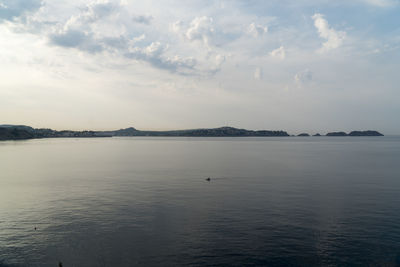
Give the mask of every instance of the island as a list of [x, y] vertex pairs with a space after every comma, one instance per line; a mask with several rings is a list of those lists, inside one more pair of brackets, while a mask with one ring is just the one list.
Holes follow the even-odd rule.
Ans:
[[343, 132], [330, 132], [325, 135], [327, 136], [347, 136], [347, 133]]
[[383, 134], [379, 133], [381, 132], [370, 130], [366, 130], [368, 131], [353, 131], [349, 133], [349, 136], [383, 136]]
[[326, 136], [384, 136], [383, 134], [377, 131], [369, 130], [365, 130], [367, 131], [353, 131], [348, 134], [344, 132], [331, 132], [326, 134]]
[[307, 137], [311, 136], [307, 133], [300, 133], [302, 134], [298, 134], [297, 136], [302, 137]]
[[[140, 136], [173, 137], [287, 137], [291, 136], [285, 131], [279, 130], [253, 130], [241, 129], [227, 126], [216, 128], [207, 128], [183, 130], [159, 131], [155, 131], [139, 130], [133, 127], [126, 128], [112, 131], [95, 131], [89, 130], [81, 131], [61, 130], [61, 131], [45, 128], [35, 128], [23, 125], [0, 125], [0, 140], [22, 140], [40, 138], [84, 138], [89, 137]], [[326, 134], [326, 136], [384, 136], [377, 131], [368, 130], [366, 131], [353, 131], [348, 134], [344, 132], [331, 132]], [[307, 133], [302, 133], [297, 136], [311, 136]], [[321, 136], [317, 134], [313, 136]]]

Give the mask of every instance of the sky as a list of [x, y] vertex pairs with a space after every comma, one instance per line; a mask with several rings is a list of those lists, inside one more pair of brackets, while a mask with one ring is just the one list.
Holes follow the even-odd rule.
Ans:
[[106, 130], [130, 127], [155, 130], [205, 128], [228, 126], [251, 129], [285, 130], [291, 133], [362, 130], [375, 129], [387, 134], [400, 134], [400, 0], [277, 0], [261, 1], [217, 0], [159, 1], [102, 0], [92, 1], [70, 0], [0, 0], [0, 124], [24, 124], [37, 128]]

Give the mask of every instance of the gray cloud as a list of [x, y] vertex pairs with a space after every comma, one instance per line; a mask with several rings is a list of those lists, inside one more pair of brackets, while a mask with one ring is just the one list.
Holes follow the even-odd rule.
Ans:
[[133, 16], [132, 20], [135, 22], [147, 25], [149, 25], [153, 19], [153, 16], [149, 15], [136, 15], [134, 16]]
[[67, 48], [74, 48], [91, 53], [95, 53], [114, 48], [121, 48], [126, 47], [126, 38], [122, 37], [113, 37], [103, 36], [95, 32], [92, 27], [96, 22], [106, 18], [111, 15], [114, 11], [118, 10], [119, 6], [113, 3], [107, 2], [95, 2], [90, 3], [83, 8], [81, 13], [71, 16], [65, 23], [60, 25], [58, 30], [48, 35], [49, 40], [51, 44]]
[[89, 52], [94, 53], [102, 51], [103, 47], [100, 42], [94, 39], [92, 34], [88, 34], [78, 30], [71, 30], [73, 29], [63, 32], [49, 35], [50, 42], [55, 45], [68, 48], [75, 48]]
[[42, 5], [42, 0], [3, 0], [0, 4], [0, 22], [4, 21], [5, 20], [12, 20], [16, 18], [20, 17], [29, 12], [33, 12], [39, 9]]
[[196, 60], [193, 58], [183, 58], [178, 56], [172, 57], [168, 57], [162, 56], [166, 48], [162, 44], [158, 42], [152, 42], [149, 46], [142, 48], [137, 47], [130, 49], [130, 52], [124, 54], [126, 57], [147, 62], [153, 66], [162, 69], [164, 69], [182, 74], [189, 74], [194, 68], [196, 64]]

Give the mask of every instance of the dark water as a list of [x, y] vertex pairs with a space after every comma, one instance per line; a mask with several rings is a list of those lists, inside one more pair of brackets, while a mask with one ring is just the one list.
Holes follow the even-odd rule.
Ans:
[[320, 137], [292, 138], [115, 138], [93, 139], [48, 139], [0, 143], [0, 266], [57, 266], [60, 261], [65, 266], [321, 266], [400, 266], [400, 137]]

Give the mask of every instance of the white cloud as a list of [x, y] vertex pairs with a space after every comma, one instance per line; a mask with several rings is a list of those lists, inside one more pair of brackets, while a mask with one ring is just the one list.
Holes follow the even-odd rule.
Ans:
[[84, 11], [77, 15], [73, 16], [69, 19], [65, 25], [66, 28], [73, 27], [78, 25], [79, 26], [88, 23], [92, 23], [105, 17], [110, 15], [115, 9], [119, 7], [119, 5], [112, 3], [108, 1], [95, 1], [90, 3], [86, 6]]
[[248, 33], [255, 37], [258, 37], [263, 35], [268, 32], [268, 27], [266, 26], [260, 25], [253, 23], [251, 23], [248, 28]]
[[305, 84], [312, 81], [313, 78], [313, 74], [312, 73], [309, 69], [305, 69], [305, 70], [299, 72], [294, 76], [294, 80], [296, 84], [300, 87], [304, 84]]
[[[174, 73], [183, 74], [195, 74], [197, 61], [191, 56], [183, 56], [174, 54], [164, 42], [157, 41], [151, 38], [148, 39], [144, 33], [134, 36], [127, 30], [131, 29], [135, 29], [132, 23], [138, 23], [147, 25], [154, 17], [146, 15], [142, 16], [136, 15], [132, 17], [127, 13], [123, 13], [127, 10], [120, 5], [104, 1], [95, 1], [85, 6], [80, 13], [70, 16], [63, 25], [61, 22], [48, 36], [50, 43], [57, 46], [67, 48], [72, 48], [91, 53], [96, 53], [109, 52], [124, 59], [145, 62], [156, 68], [167, 70]], [[145, 45], [146, 41], [151, 44]], [[127, 21], [122, 18], [129, 18]]]
[[152, 57], [161, 55], [165, 48], [162, 46], [160, 42], [154, 42], [152, 43], [144, 49], [145, 54]]
[[191, 41], [197, 40], [201, 40], [207, 46], [209, 46], [209, 40], [214, 31], [213, 24], [213, 19], [209, 17], [205, 16], [201, 16], [203, 17], [198, 17], [194, 18], [190, 24], [190, 25], [185, 34], [186, 38]]
[[146, 39], [146, 35], [144, 34], [141, 35], [137, 37], [135, 37], [129, 42], [130, 46], [132, 46], [137, 43]]
[[280, 47], [270, 52], [270, 54], [273, 58], [274, 57], [278, 58], [282, 60], [285, 59], [286, 55], [285, 48], [282, 46], [280, 46]]
[[225, 62], [226, 61], [226, 57], [220, 54], [217, 54], [215, 57], [215, 63], [213, 68], [210, 68], [209, 72], [210, 74], [214, 74], [220, 71], [222, 67], [222, 66]]
[[343, 31], [337, 31], [330, 27], [328, 22], [324, 17], [322, 14], [317, 13], [312, 16], [312, 18], [314, 21], [314, 25], [317, 29], [320, 37], [327, 40], [323, 43], [323, 47], [320, 50], [320, 52], [325, 52], [330, 50], [335, 49], [341, 46], [347, 34]]
[[262, 68], [258, 67], [255, 69], [254, 75], [254, 79], [258, 80], [262, 80], [263, 76], [263, 72]]
[[182, 30], [183, 26], [183, 22], [180, 20], [179, 20], [175, 22], [171, 24], [170, 23], [170, 28], [172, 31], [173, 32], [179, 34]]
[[224, 56], [220, 54], [217, 54], [215, 58], [216, 66], [220, 67], [225, 61], [226, 60], [225, 56]]

